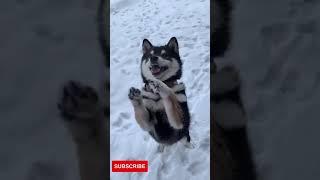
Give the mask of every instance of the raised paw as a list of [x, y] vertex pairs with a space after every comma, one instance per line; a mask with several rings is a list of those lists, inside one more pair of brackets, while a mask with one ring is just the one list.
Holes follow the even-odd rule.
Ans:
[[213, 81], [216, 83], [213, 83], [213, 90], [214, 94], [219, 94], [227, 92], [232, 90], [239, 86], [240, 86], [241, 81], [240, 79], [239, 72], [236, 68], [236, 67], [232, 65], [227, 65], [229, 66], [226, 66], [216, 72], [215, 76], [213, 76]]
[[131, 87], [129, 91], [128, 96], [130, 100], [134, 106], [140, 104], [141, 104], [142, 100], [142, 98], [141, 91], [139, 89], [132, 87]]
[[59, 102], [58, 105], [61, 115], [65, 120], [84, 119], [88, 119], [96, 117], [102, 111], [102, 107], [99, 102], [98, 100], [98, 96], [95, 90], [92, 88], [88, 86], [82, 85], [81, 83], [73, 81], [69, 81], [63, 88], [62, 97]]
[[154, 80], [149, 80], [148, 82], [149, 86], [151, 89], [153, 93], [160, 93], [161, 88], [162, 90], [162, 85], [160, 81]]
[[132, 87], [131, 87], [129, 91], [128, 97], [130, 97], [128, 98], [132, 100], [139, 99], [141, 98], [141, 91], [139, 89]]
[[153, 92], [154, 93], [158, 94], [162, 97], [167, 97], [171, 92], [172, 94], [172, 91], [166, 84], [161, 81], [157, 80], [149, 80], [148, 83], [150, 87]]

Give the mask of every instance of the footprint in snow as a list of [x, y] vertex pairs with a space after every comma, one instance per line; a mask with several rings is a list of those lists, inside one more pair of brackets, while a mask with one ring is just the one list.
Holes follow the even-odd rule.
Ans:
[[210, 142], [209, 137], [205, 137], [207, 138], [203, 139], [199, 146], [200, 149], [204, 151], [208, 151], [210, 148]]
[[127, 130], [128, 129], [133, 125], [131, 124], [127, 124], [123, 126], [123, 129]]
[[193, 175], [201, 171], [202, 167], [201, 169], [201, 165], [202, 163], [198, 161], [191, 163], [187, 169], [192, 175]]
[[130, 73], [130, 72], [124, 69], [121, 69], [121, 73], [127, 75], [131, 74]]
[[199, 92], [203, 89], [203, 84], [199, 84], [198, 88], [197, 89], [198, 93]]
[[193, 69], [192, 72], [194, 75], [199, 75], [197, 74], [201, 71], [198, 69]]
[[185, 53], [183, 56], [184, 58], [189, 56], [189, 53]]
[[[130, 114], [129, 113], [121, 112], [119, 115], [118, 119], [114, 122], [113, 121], [112, 126], [117, 127], [118, 127], [122, 126], [124, 118], [125, 119], [129, 119], [130, 118]], [[126, 126], [128, 125], [124, 126], [124, 129]]]
[[[203, 69], [202, 70], [202, 71], [207, 73], [208, 71], [209, 73], [209, 68], [205, 68]], [[208, 61], [209, 63], [209, 60]]]
[[130, 118], [130, 114], [129, 113], [122, 112], [120, 113], [120, 117], [121, 117], [125, 119], [129, 119]]
[[120, 127], [122, 125], [123, 121], [121, 117], [117, 117], [119, 118], [114, 122], [113, 121], [112, 126], [116, 127]]

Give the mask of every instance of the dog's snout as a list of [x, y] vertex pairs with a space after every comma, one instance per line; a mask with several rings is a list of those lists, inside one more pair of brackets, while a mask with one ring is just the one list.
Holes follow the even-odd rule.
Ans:
[[151, 63], [157, 63], [158, 57], [154, 56], [150, 58]]

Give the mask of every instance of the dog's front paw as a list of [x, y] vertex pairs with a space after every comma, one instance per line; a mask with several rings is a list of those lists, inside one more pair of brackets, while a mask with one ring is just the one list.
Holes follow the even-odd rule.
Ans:
[[67, 127], [76, 141], [86, 140], [96, 135], [100, 126], [99, 124], [100, 120], [103, 120], [103, 109], [101, 105], [98, 100], [98, 96], [95, 90], [89, 86], [85, 86], [78, 82], [70, 81], [65, 85], [63, 89], [62, 96], [58, 104], [58, 108], [62, 117], [65, 121]]
[[172, 92], [171, 90], [166, 84], [159, 80], [149, 80], [149, 85], [153, 92], [160, 95], [163, 98], [168, 97]]
[[148, 83], [149, 87], [153, 93], [159, 94], [160, 90], [160, 83], [156, 80], [148, 80]]
[[133, 104], [141, 103], [142, 99], [141, 91], [138, 89], [133, 87], [132, 86], [129, 90], [128, 96], [130, 100]]
[[95, 90], [89, 86], [85, 86], [78, 82], [72, 81], [70, 81], [65, 85], [63, 89], [62, 98], [58, 104], [58, 107], [60, 111], [62, 116], [65, 120], [84, 119], [89, 119], [95, 117], [101, 110], [101, 106], [99, 102], [98, 101], [98, 96]]

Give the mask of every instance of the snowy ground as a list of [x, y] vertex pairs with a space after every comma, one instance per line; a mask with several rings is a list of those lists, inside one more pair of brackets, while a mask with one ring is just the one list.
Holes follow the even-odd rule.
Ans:
[[1, 129], [0, 134], [1, 147], [0, 152], [0, 180], [79, 180], [75, 153], [72, 142], [58, 115], [56, 104], [58, 99], [58, 95], [64, 82], [70, 79], [74, 79], [98, 88], [102, 83], [104, 67], [102, 54], [97, 39], [95, 19], [97, 2], [84, 0], [80, 1], [35, 0], [29, 1], [19, 0], [15, 1], [9, 0], [0, 2], [1, 21], [0, 36], [0, 79], [1, 83], [0, 96], [0, 125]]
[[[192, 0], [170, 1], [144, 0], [113, 0], [111, 3], [111, 19], [110, 23], [111, 27], [111, 62], [110, 74], [111, 88], [110, 92], [111, 114], [111, 146], [111, 160], [136, 159], [149, 161], [149, 173], [111, 173], [111, 179], [116, 180], [128, 179], [147, 180], [164, 180], [179, 179], [184, 180], [209, 179], [210, 149], [209, 145], [210, 137], [210, 112], [209, 55], [209, 47], [210, 43], [209, 38], [210, 27], [209, 16], [209, 0], [197, 1]], [[192, 115], [191, 132], [191, 137], [196, 145], [195, 149], [187, 149], [180, 143], [174, 145], [168, 148], [162, 153], [157, 152], [157, 143], [145, 132], [140, 129], [134, 118], [133, 110], [127, 96], [130, 87], [142, 87], [142, 83], [139, 66], [142, 54], [141, 49], [142, 39], [147, 38], [155, 45], [163, 45], [167, 43], [172, 36], [176, 36], [178, 40], [180, 48], [180, 54], [183, 61], [184, 74], [182, 80], [186, 85], [188, 101]]]
[[221, 64], [232, 62], [239, 68], [243, 82], [243, 97], [249, 117], [250, 140], [254, 149], [257, 164], [261, 180], [287, 180], [320, 179], [319, 163], [320, 159], [319, 128], [320, 124], [319, 117], [320, 95], [320, 63], [319, 58], [320, 42], [320, 1], [304, 0], [295, 0], [251, 1], [241, 0], [236, 2], [234, 14], [233, 44], [231, 50], [224, 59], [215, 59]]

